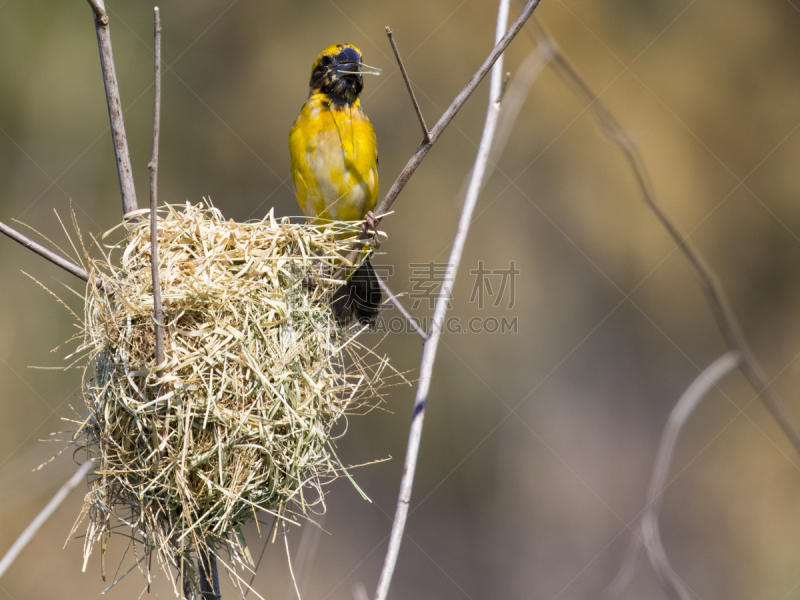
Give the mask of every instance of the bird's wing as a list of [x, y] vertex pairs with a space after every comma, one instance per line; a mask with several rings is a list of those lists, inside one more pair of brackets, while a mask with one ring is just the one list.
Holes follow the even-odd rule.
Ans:
[[311, 97], [303, 108], [290, 133], [289, 143], [296, 196], [302, 210], [308, 216], [327, 219], [358, 220], [375, 207], [378, 193], [377, 150], [374, 130], [365, 113], [359, 106], [338, 109], [332, 108], [322, 99]]
[[366, 197], [364, 204], [360, 209], [359, 219], [363, 217], [367, 212], [373, 210], [376, 204], [379, 186], [378, 177], [378, 159], [377, 144], [374, 129], [367, 116], [359, 103], [347, 110], [340, 111], [343, 115], [337, 118], [334, 112], [336, 122], [342, 141], [342, 147], [344, 151], [344, 161], [351, 179], [350, 184], [354, 186], [362, 186]]

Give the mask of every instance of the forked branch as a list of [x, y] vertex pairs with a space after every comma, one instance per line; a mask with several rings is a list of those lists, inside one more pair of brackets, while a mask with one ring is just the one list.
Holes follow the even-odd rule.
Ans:
[[[540, 0], [528, 0], [520, 13], [505, 33], [496, 43], [493, 49], [480, 67], [446, 110], [429, 133], [429, 139], [421, 143], [374, 212], [377, 217], [376, 225], [382, 218], [389, 210], [394, 202], [424, 158], [442, 133], [488, 73], [510, 43], [515, 37], [540, 3]], [[366, 232], [362, 232], [353, 250], [348, 254], [347, 259], [351, 265], [357, 260], [361, 249], [367, 236]]]
[[375, 214], [380, 215], [387, 213], [406, 184], [429, 150], [488, 73], [505, 50], [540, 3], [540, 0], [528, 0], [521, 12], [501, 38], [497, 40], [493, 49], [484, 62], [447, 109], [430, 131], [430, 140], [426, 143], [421, 144], [377, 208]]
[[88, 0], [89, 3], [92, 9], [95, 14], [97, 21], [103, 25], [108, 25], [109, 18], [103, 7], [99, 4], [98, 0]]

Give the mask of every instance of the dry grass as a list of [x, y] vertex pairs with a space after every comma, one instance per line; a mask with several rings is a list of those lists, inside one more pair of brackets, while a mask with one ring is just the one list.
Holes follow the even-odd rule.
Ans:
[[322, 485], [344, 471], [329, 449], [332, 426], [354, 412], [366, 411], [380, 400], [380, 387], [395, 375], [386, 362], [335, 325], [329, 309], [329, 297], [342, 282], [330, 278], [349, 246], [346, 238], [359, 231], [359, 223], [295, 224], [269, 216], [262, 221], [242, 224], [226, 221], [214, 207], [185, 205], [163, 207], [157, 231], [166, 339], [166, 363], [155, 365], [149, 225], [145, 219], [130, 225], [124, 241], [104, 247], [104, 259], [89, 261], [92, 280], [103, 285], [88, 287], [82, 350], [89, 354], [84, 387], [87, 413], [75, 439], [95, 457], [98, 468], [79, 521], [88, 520], [85, 560], [99, 542], [102, 553], [111, 532], [124, 532], [145, 554], [156, 553], [164, 570], [172, 571], [176, 594], [182, 585], [177, 580], [181, 569], [193, 586], [199, 573], [190, 561], [203, 546], [246, 567], [250, 560], [240, 527], [264, 511], [285, 522], [295, 522], [310, 510], [324, 510]]

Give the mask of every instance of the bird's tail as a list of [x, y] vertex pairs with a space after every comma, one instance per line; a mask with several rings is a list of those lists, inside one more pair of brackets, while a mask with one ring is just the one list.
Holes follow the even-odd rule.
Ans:
[[347, 282], [336, 291], [331, 300], [331, 307], [334, 317], [339, 325], [346, 326], [354, 319], [361, 325], [368, 325], [374, 329], [382, 301], [382, 295], [377, 276], [368, 259], [360, 265]]

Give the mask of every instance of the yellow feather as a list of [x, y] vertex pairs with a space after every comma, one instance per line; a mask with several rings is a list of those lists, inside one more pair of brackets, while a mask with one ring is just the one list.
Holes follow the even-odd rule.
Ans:
[[[310, 95], [290, 131], [289, 140], [292, 173], [297, 200], [304, 214], [318, 221], [360, 221], [375, 208], [379, 190], [377, 144], [374, 130], [361, 105], [358, 96], [364, 86], [360, 77], [353, 77], [351, 67], [339, 71], [342, 64], [361, 64], [361, 51], [347, 43], [327, 47], [318, 57], [312, 67]], [[359, 323], [374, 325], [381, 303], [381, 294], [377, 278], [367, 256], [370, 251], [368, 246], [363, 250], [364, 262], [344, 275], [348, 282], [332, 300], [332, 309], [337, 323], [346, 324], [354, 317]]]
[[298, 203], [306, 216], [324, 219], [350, 221], [363, 219], [367, 212], [375, 208], [379, 189], [377, 168], [378, 156], [374, 130], [358, 99], [350, 106], [337, 107], [321, 92], [310, 96], [291, 129], [289, 139], [292, 173]]

